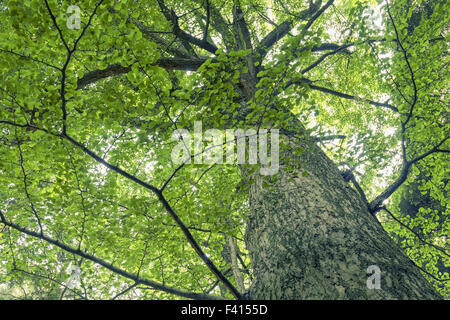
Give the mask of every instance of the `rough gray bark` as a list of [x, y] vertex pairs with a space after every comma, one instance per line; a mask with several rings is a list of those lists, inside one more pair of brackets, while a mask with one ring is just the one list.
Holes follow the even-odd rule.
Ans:
[[[302, 165], [302, 169], [308, 172], [307, 176], [300, 175], [292, 180], [292, 175], [281, 168], [277, 179], [269, 189], [263, 187], [263, 177], [255, 175], [255, 181], [249, 188], [251, 213], [248, 219], [246, 234], [246, 244], [250, 254], [255, 278], [248, 294], [253, 299], [437, 299], [441, 298], [415, 265], [392, 241], [375, 218], [370, 215], [366, 205], [354, 189], [343, 180], [337, 168], [323, 152], [313, 145], [305, 146], [306, 150], [299, 159]], [[368, 289], [367, 284], [367, 268], [373, 264], [381, 269], [381, 289]]]

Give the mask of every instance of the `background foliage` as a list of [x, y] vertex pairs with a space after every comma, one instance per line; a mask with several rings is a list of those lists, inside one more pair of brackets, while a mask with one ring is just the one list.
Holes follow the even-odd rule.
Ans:
[[[449, 259], [448, 141], [449, 133], [448, 2], [436, 0], [356, 1], [328, 1], [240, 0], [240, 4], [255, 51], [235, 44], [232, 13], [238, 1], [133, 1], [76, 1], [81, 10], [81, 29], [67, 29], [67, 9], [73, 1], [0, 0], [0, 207], [3, 223], [0, 230], [0, 297], [6, 299], [107, 299], [111, 298], [170, 299], [189, 297], [192, 292], [233, 297], [217, 280], [206, 262], [210, 260], [235, 285], [248, 287], [252, 277], [244, 240], [245, 218], [248, 211], [246, 184], [237, 165], [187, 165], [180, 168], [171, 162], [172, 132], [178, 128], [192, 129], [194, 121], [202, 119], [204, 128], [248, 127], [282, 125], [286, 112], [293, 112], [332, 159], [344, 169], [350, 168], [370, 202], [404, 177], [400, 184], [376, 208], [379, 221], [445, 298], [450, 296]], [[258, 72], [258, 82], [248, 114], [242, 115], [243, 103], [236, 88], [247, 73]], [[268, 33], [291, 20], [287, 36], [265, 48]], [[311, 25], [302, 15], [314, 5], [327, 6]], [[81, 268], [81, 282], [72, 288], [66, 284], [75, 265]], [[208, 257], [202, 260], [185, 239], [187, 230]], [[250, 54], [265, 55], [253, 68], [246, 63]], [[186, 229], [180, 228], [171, 211], [179, 217]], [[184, 34], [195, 36], [196, 42]]]

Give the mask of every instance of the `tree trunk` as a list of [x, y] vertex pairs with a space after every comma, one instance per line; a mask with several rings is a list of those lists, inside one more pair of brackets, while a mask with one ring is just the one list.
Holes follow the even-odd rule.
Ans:
[[[305, 143], [306, 150], [299, 158], [302, 166], [300, 174], [296, 177], [284, 170], [285, 165], [281, 162], [278, 177], [269, 188], [263, 188], [263, 177], [255, 174], [253, 182], [249, 189], [249, 198], [251, 210], [247, 223], [246, 241], [253, 267], [254, 278], [248, 294], [251, 299], [440, 299], [440, 296], [408, 257], [400, 250], [369, 211], [358, 193], [345, 182], [336, 166], [321, 150], [314, 145]], [[380, 269], [380, 285], [378, 290], [373, 270]], [[308, 172], [306, 176], [301, 175], [303, 171]]]

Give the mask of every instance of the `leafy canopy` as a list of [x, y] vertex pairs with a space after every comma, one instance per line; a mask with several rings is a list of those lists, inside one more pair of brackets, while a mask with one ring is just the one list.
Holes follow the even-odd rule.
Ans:
[[[156, 1], [86, 0], [75, 2], [80, 9], [80, 28], [71, 28], [74, 11], [67, 12], [73, 1], [0, 0], [0, 214], [0, 261], [2, 297], [73, 298], [87, 299], [123, 297], [145, 299], [238, 297], [251, 281], [251, 265], [246, 253], [244, 237], [245, 221], [249, 208], [245, 187], [251, 182], [242, 180], [239, 166], [220, 164], [175, 165], [170, 159], [175, 142], [170, 137], [177, 128], [192, 129], [194, 121], [202, 120], [204, 128], [284, 128], [294, 115], [307, 130], [298, 135], [312, 137], [343, 170], [351, 168], [372, 209], [387, 230], [444, 296], [450, 296], [449, 276], [448, 169], [449, 110], [448, 63], [448, 2], [436, 0], [357, 1], [211, 0]], [[413, 215], [402, 212], [405, 194], [418, 191], [432, 199], [432, 205], [422, 204]], [[82, 270], [76, 286], [67, 285], [74, 265]]]

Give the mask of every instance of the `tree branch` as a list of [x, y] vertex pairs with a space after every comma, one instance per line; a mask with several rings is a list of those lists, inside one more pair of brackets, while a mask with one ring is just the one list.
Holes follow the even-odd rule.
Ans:
[[[186, 52], [180, 48], [173, 48], [172, 43], [163, 38], [158, 36], [155, 32], [136, 19], [130, 16], [129, 21], [139, 28], [144, 37], [148, 40], [153, 41], [165, 47], [163, 50], [168, 52], [172, 54], [177, 58], [182, 58], [191, 59], [192, 57], [187, 50]], [[173, 32], [167, 32], [172, 33]]]
[[61, 68], [59, 67], [48, 63], [43, 60], [37, 59], [27, 55], [18, 53], [11, 50], [5, 49], [0, 48], [0, 52], [12, 54], [22, 58], [31, 60], [35, 62], [43, 64], [47, 66], [56, 70], [61, 71]]
[[406, 50], [400, 40], [400, 39], [396, 26], [390, 11], [389, 4], [388, 0], [386, 0], [386, 5], [388, 14], [394, 29], [396, 35], [396, 39], [399, 46], [403, 54], [404, 58], [405, 61], [409, 70], [414, 93], [413, 94], [413, 99], [407, 118], [402, 124], [402, 131], [404, 134], [406, 127], [407, 124], [411, 118], [412, 117], [414, 108], [417, 101], [417, 88], [415, 80], [415, 76], [409, 61]]
[[266, 55], [271, 48], [276, 43], [291, 31], [293, 25], [293, 21], [294, 20], [290, 19], [285, 21], [279, 25], [267, 35], [266, 36], [261, 42], [256, 51], [259, 54], [260, 60], [263, 60]]
[[[23, 179], [24, 187], [25, 194], [30, 204], [30, 209], [31, 207], [32, 212], [36, 219], [39, 227], [40, 233], [41, 234], [43, 233], [43, 229], [41, 221], [34, 204], [31, 198], [31, 196], [28, 190], [28, 183], [27, 174], [23, 165], [24, 161], [22, 149], [19, 142], [18, 144], [17, 142], [17, 145], [19, 153], [19, 164], [23, 175]], [[19, 139], [16, 132], [16, 139], [19, 141]], [[15, 126], [15, 132], [17, 129]]]
[[244, 17], [244, 14], [241, 8], [239, 0], [235, 0], [233, 8], [233, 25], [235, 26], [235, 30], [236, 38], [238, 38], [238, 42], [240, 49], [244, 50], [248, 49], [253, 50], [253, 47], [251, 41], [249, 29]]
[[191, 246], [197, 254], [204, 262], [210, 270], [224, 285], [233, 295], [237, 299], [243, 299], [242, 295], [239, 292], [217, 268], [200, 247], [188, 229], [174, 211], [160, 190], [123, 170], [116, 166], [112, 165], [103, 159], [74, 139], [66, 134], [61, 136], [82, 150], [98, 162], [126, 178], [136, 183], [153, 192], [165, 209], [170, 215], [182, 231]]
[[325, 54], [324, 54], [313, 63], [311, 65], [300, 71], [301, 74], [304, 74], [308, 72], [317, 66], [329, 56], [341, 52], [345, 52], [347, 48], [353, 46], [353, 44], [348, 44], [339, 47], [332, 51]]
[[[256, 51], [259, 55], [259, 59], [262, 61], [267, 54], [270, 49], [281, 39], [291, 31], [294, 24], [294, 19], [286, 20], [264, 37]], [[335, 0], [329, 0], [323, 7], [318, 10], [319, 7], [323, 0], [317, 0], [317, 2], [315, 3], [310, 2], [310, 7], [299, 14], [296, 18], [296, 20], [303, 20], [312, 15], [314, 15], [311, 18], [302, 30], [302, 32], [306, 32], [309, 28], [318, 18]]]
[[221, 297], [199, 293], [195, 293], [168, 286], [162, 284], [148, 279], [142, 278], [136, 275], [114, 266], [111, 264], [99, 258], [80, 250], [67, 245], [59, 241], [42, 234], [37, 233], [20, 226], [14, 223], [7, 221], [1, 211], [0, 212], [1, 223], [22, 233], [38, 239], [40, 239], [57, 247], [65, 251], [76, 255], [91, 261], [104, 267], [114, 273], [132, 280], [137, 284], [142, 284], [153, 288], [162, 291], [179, 296], [191, 299], [208, 300], [218, 300], [222, 299]]
[[449, 257], [450, 257], [450, 254], [448, 253], [442, 248], [432, 243], [428, 242], [415, 232], [408, 226], [399, 219], [392, 214], [386, 207], [387, 206], [385, 206], [381, 207], [381, 209], [388, 213], [394, 220], [413, 234], [422, 242], [427, 245], [432, 247], [441, 252], [445, 255]]
[[21, 272], [32, 277], [36, 277], [46, 279], [50, 281], [54, 282], [59, 285], [65, 288], [64, 289], [64, 290], [68, 290], [79, 296], [81, 299], [86, 300], [87, 300], [83, 295], [69, 287], [64, 283], [57, 280], [49, 276], [44, 275], [27, 271], [19, 268], [14, 268], [13, 271], [14, 272], [16, 271]]
[[[79, 142], [67, 134], [61, 133], [63, 134], [51, 134], [57, 137], [65, 139], [88, 155], [96, 161], [111, 170], [119, 174], [125, 178], [134, 182], [155, 194], [160, 202], [181, 230], [186, 238], [188, 242], [197, 254], [203, 261], [210, 270], [224, 285], [232, 294], [237, 299], [242, 300], [243, 296], [239, 292], [223, 274], [219, 270], [210, 259], [203, 251], [189, 230], [175, 212], [164, 196], [161, 190], [150, 184], [123, 170], [117, 166], [112, 165]], [[0, 122], [18, 127], [22, 127], [28, 128], [28, 125], [22, 125], [7, 121], [0, 121]], [[43, 129], [42, 129], [42, 131], [49, 132]]]
[[122, 291], [114, 296], [112, 299], [113, 300], [117, 299], [117, 298], [126, 293], [138, 285], [138, 283], [135, 283], [133, 284]]
[[349, 175], [349, 179], [353, 184], [356, 189], [360, 195], [364, 202], [368, 207], [369, 203], [368, 200], [363, 190], [357, 181], [352, 171], [350, 170], [348, 170], [347, 173]]
[[64, 46], [69, 53], [71, 50], [68, 46], [62, 33], [62, 32], [57, 23], [56, 18], [53, 13], [51, 9], [47, 0], [44, 0], [46, 8], [49, 14], [54, 26], [57, 30], [59, 34], [59, 36]]
[[75, 41], [72, 49], [69, 49], [68, 45], [64, 40], [63, 36], [56, 22], [56, 20], [49, 7], [47, 1], [45, 1], [48, 10], [51, 16], [55, 26], [58, 30], [60, 34], [61, 39], [66, 47], [68, 51], [66, 59], [63, 66], [61, 70], [61, 79], [60, 94], [61, 100], [62, 122], [62, 133], [64, 134], [66, 133], [67, 125], [66, 121], [67, 119], [67, 114], [66, 105], [67, 101], [65, 97], [66, 76], [66, 71], [72, 57], [72, 56], [76, 50], [78, 44], [81, 39], [90, 25], [95, 14], [97, 10], [104, 0], [100, 0], [96, 5], [93, 11], [89, 17], [89, 19], [87, 23], [82, 30], [80, 34]]
[[373, 214], [379, 211], [383, 202], [387, 199], [403, 184], [406, 179], [413, 164], [414, 164], [430, 155], [439, 151], [440, 146], [444, 144], [444, 142], [450, 138], [450, 136], [448, 136], [442, 140], [434, 147], [428, 151], [410, 161], [404, 162], [400, 176], [389, 186], [379, 195], [373, 200], [369, 203], [369, 211]]
[[365, 102], [369, 104], [374, 106], [387, 108], [393, 110], [394, 112], [398, 112], [397, 108], [387, 103], [382, 103], [370, 100], [371, 99], [361, 98], [344, 93], [331, 89], [311, 84], [314, 82], [306, 78], [302, 78], [302, 79], [294, 81], [288, 81], [284, 88], [285, 90], [292, 85], [304, 83], [308, 84], [309, 88], [315, 90], [330, 94], [336, 96], [346, 99]]
[[216, 46], [210, 43], [206, 39], [202, 40], [195, 37], [184, 31], [179, 27], [178, 22], [178, 17], [173, 10], [171, 10], [165, 5], [163, 0], [157, 0], [161, 10], [167, 20], [172, 23], [173, 27], [173, 33], [181, 39], [188, 42], [213, 54], [219, 49]]
[[[213, 4], [209, 2], [210, 19], [210, 23], [220, 35], [225, 46], [230, 52], [234, 46], [233, 40], [233, 36], [228, 26], [227, 22], [220, 13], [220, 12]], [[207, 6], [205, 1], [202, 4], [205, 10], [208, 10]]]
[[328, 141], [332, 140], [341, 139], [341, 140], [346, 138], [346, 136], [344, 135], [329, 135], [331, 136], [316, 137], [312, 137], [312, 141], [315, 142], [319, 142]]
[[[237, 45], [239, 50], [251, 50], [251, 54], [247, 55], [245, 59], [247, 63], [249, 77], [248, 81], [245, 81], [245, 86], [249, 85], [251, 88], [251, 84], [255, 78], [256, 74], [255, 65], [253, 55], [253, 47], [252, 43], [249, 29], [247, 24], [245, 20], [244, 14], [241, 8], [240, 2], [239, 0], [235, 0], [233, 7], [233, 26], [235, 30], [235, 36]], [[257, 85], [254, 82], [253, 85]]]
[[[118, 75], [125, 74], [131, 71], [131, 66], [127, 66], [125, 67], [118, 63], [117, 64], [113, 64], [104, 69], [100, 69], [88, 72], [82, 78], [78, 79], [77, 84], [77, 89], [81, 89], [90, 84], [102, 79]], [[195, 71], [208, 59], [204, 58], [193, 58], [189, 59], [185, 58], [161, 58], [156, 61], [153, 65], [161, 67], [168, 70], [184, 70]]]
[[204, 31], [203, 38], [202, 40], [207, 43], [208, 35], [210, 20], [210, 15], [211, 11], [210, 4], [209, 0], [205, 0], [206, 6], [206, 23]]
[[321, 5], [322, 1], [323, 0], [318, 0], [317, 3], [312, 3], [314, 2], [310, 1], [310, 6], [309, 11], [310, 9], [309, 15], [314, 14], [312, 17], [303, 28], [301, 32], [304, 33], [308, 30], [315, 21], [324, 13], [326, 9], [334, 3], [334, 0], [330, 0], [322, 7], [318, 10], [317, 10], [320, 5]]

